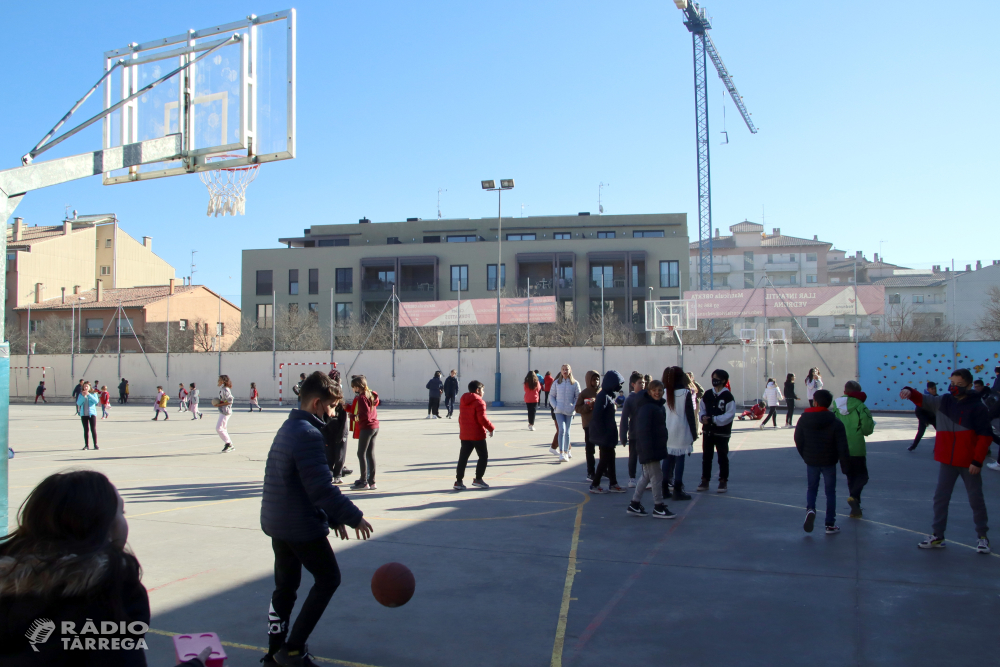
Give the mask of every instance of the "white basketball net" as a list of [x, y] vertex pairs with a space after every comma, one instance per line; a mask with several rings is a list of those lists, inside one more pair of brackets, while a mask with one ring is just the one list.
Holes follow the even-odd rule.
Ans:
[[200, 179], [207, 186], [209, 194], [209, 201], [206, 216], [245, 215], [245, 194], [247, 186], [255, 179], [259, 165], [254, 164], [248, 166], [233, 168], [228, 168], [199, 172]]

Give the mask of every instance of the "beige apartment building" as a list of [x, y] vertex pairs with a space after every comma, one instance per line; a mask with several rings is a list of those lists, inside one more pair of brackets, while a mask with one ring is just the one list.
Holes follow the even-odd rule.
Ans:
[[498, 273], [503, 296], [526, 295], [530, 279], [531, 296], [555, 296], [560, 315], [577, 321], [601, 310], [601, 288], [603, 284], [605, 312], [643, 331], [646, 299], [680, 299], [687, 281], [685, 255], [688, 247], [687, 214], [599, 215], [580, 214], [571, 216], [543, 216], [503, 219], [500, 233], [497, 218], [428, 220], [412, 219], [398, 222], [314, 225], [300, 235], [278, 239], [285, 248], [244, 250], [242, 264], [242, 310], [246, 317], [256, 316], [257, 327], [270, 327], [274, 307], [313, 312], [324, 322], [330, 322], [332, 304], [336, 324], [344, 327], [351, 319], [372, 317], [382, 309], [394, 289], [403, 302], [495, 297]]
[[78, 216], [64, 220], [61, 225], [29, 226], [19, 217], [7, 228], [6, 299], [6, 313], [9, 318], [15, 308], [68, 294], [95, 289], [98, 280], [104, 289], [128, 288], [151, 285], [166, 286], [175, 276], [174, 268], [152, 252], [152, 238], [144, 237], [140, 243], [122, 230], [114, 214]]

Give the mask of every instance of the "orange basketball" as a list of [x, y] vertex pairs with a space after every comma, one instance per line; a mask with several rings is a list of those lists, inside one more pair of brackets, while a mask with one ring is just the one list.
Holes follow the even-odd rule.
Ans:
[[415, 589], [415, 579], [412, 573], [405, 565], [395, 562], [391, 562], [383, 565], [377, 569], [372, 578], [371, 585], [372, 594], [379, 603], [387, 607], [398, 607], [407, 603], [413, 596]]

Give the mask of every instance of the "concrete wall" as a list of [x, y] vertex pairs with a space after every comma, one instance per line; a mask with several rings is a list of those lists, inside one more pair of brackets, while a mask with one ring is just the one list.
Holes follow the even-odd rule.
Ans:
[[[155, 377], [142, 354], [123, 354], [119, 376], [117, 355], [79, 355], [75, 359], [75, 379], [70, 373], [70, 355], [31, 355], [31, 365], [53, 367], [45, 372], [49, 395], [66, 397], [79, 377], [108, 385], [113, 391], [122, 375], [130, 380], [132, 397], [152, 397], [159, 383], [176, 396], [177, 384], [195, 382], [209, 398], [219, 373], [219, 354], [170, 354], [170, 378], [165, 377], [165, 354], [149, 355]], [[385, 350], [363, 352], [356, 362], [357, 351], [336, 350], [335, 358], [342, 373], [365, 374], [384, 401], [426, 401], [426, 382], [437, 366], [426, 350], [397, 350], [395, 357], [395, 382], [392, 373], [392, 352]], [[767, 355], [769, 368], [765, 368], [763, 351], [744, 350], [737, 346], [684, 346], [684, 365], [706, 387], [713, 368], [725, 368], [730, 372], [732, 389], [739, 400], [751, 400], [760, 395], [764, 378], [770, 374], [782, 382], [786, 371], [784, 349]], [[821, 367], [829, 387], [856, 377], [855, 348], [852, 344], [816, 344], [828, 368], [809, 344], [788, 347], [788, 371], [796, 373], [800, 395], [804, 397], [804, 377], [811, 366]], [[235, 396], [245, 399], [249, 394], [249, 382], [255, 381], [264, 401], [277, 399], [278, 381], [272, 375], [272, 354], [268, 352], [222, 353], [221, 372], [231, 376]], [[678, 364], [679, 347], [673, 346], [606, 347], [604, 368], [618, 370], [627, 376], [634, 369], [659, 377], [666, 366]], [[587, 369], [602, 370], [600, 347], [572, 348], [532, 348], [530, 367], [555, 373], [563, 363], [570, 363], [581, 381]], [[495, 349], [473, 348], [461, 350], [461, 377], [463, 387], [474, 378], [486, 384], [488, 400], [493, 399]], [[523, 402], [522, 381], [528, 367], [527, 349], [521, 348], [502, 349], [503, 400], [514, 405]], [[24, 356], [11, 357], [11, 396], [32, 397], [42, 371], [32, 368], [30, 382], [26, 374]], [[276, 362], [329, 362], [330, 351], [312, 352], [278, 352]], [[457, 365], [455, 349], [433, 349], [432, 354], [445, 374]], [[298, 373], [329, 368], [325, 365], [286, 367], [284, 395], [288, 396], [287, 381], [297, 379]]]

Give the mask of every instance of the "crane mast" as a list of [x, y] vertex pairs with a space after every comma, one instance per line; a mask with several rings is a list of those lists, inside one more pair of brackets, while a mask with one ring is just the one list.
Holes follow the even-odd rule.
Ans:
[[674, 0], [675, 4], [684, 14], [684, 24], [692, 35], [695, 98], [698, 199], [699, 259], [698, 263], [699, 289], [714, 289], [712, 217], [711, 212], [711, 180], [709, 119], [707, 89], [707, 60], [711, 60], [731, 97], [751, 133], [758, 132], [713, 42], [707, 32], [711, 27], [704, 8], [687, 0]]

